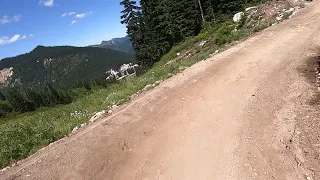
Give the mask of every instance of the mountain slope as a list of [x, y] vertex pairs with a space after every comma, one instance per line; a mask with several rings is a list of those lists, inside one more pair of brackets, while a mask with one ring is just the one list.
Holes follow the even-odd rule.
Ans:
[[13, 67], [14, 71], [12, 79], [24, 85], [27, 84], [40, 84], [46, 82], [54, 83], [69, 86], [78, 81], [93, 79], [104, 77], [104, 72], [111, 68], [116, 69], [123, 64], [126, 63], [134, 62], [134, 58], [131, 54], [120, 52], [114, 50], [91, 47], [75, 47], [69, 46], [49, 47], [39, 46], [29, 53], [11, 58], [6, 58], [0, 61], [0, 69]]
[[133, 52], [133, 48], [132, 43], [128, 36], [124, 36], [126, 37], [118, 38], [114, 38], [108, 41], [102, 41], [101, 44], [97, 45], [93, 45], [89, 47], [97, 47], [101, 48], [117, 50], [118, 51], [132, 54]]
[[[314, 6], [308, 6], [287, 22], [271, 27], [230, 48], [192, 66], [161, 84], [147, 93], [142, 94], [113, 111], [112, 115], [104, 117], [58, 142], [54, 143], [13, 167], [0, 174], [0, 179], [28, 179], [91, 179], [131, 179], [135, 180], [146, 179], [201, 179], [294, 179], [299, 180], [320, 179], [318, 171], [319, 167], [319, 105], [316, 96], [319, 92], [315, 85], [317, 74], [313, 67], [306, 68], [305, 61], [314, 55], [315, 59], [319, 55], [320, 37], [319, 31], [320, 21], [316, 17], [320, 17], [320, 2]], [[65, 110], [54, 118], [44, 112], [40, 115], [46, 121], [55, 123], [63, 117]], [[106, 96], [96, 93], [101, 100], [101, 109], [105, 106]], [[31, 138], [19, 134], [26, 142]], [[310, 83], [303, 75], [309, 75]], [[2, 148], [6, 154], [9, 148]], [[88, 109], [85, 105], [83, 109]]]

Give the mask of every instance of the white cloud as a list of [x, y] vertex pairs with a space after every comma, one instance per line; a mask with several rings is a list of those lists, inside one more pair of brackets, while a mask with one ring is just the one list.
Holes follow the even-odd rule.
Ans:
[[70, 23], [73, 24], [74, 24], [78, 21], [74, 20]]
[[90, 11], [89, 12], [78, 14], [76, 14], [76, 18], [80, 19], [85, 17], [91, 14], [92, 13], [94, 12]]
[[34, 35], [33, 34], [29, 34], [29, 37], [33, 37]]
[[14, 15], [12, 19], [12, 21], [16, 22], [19, 21], [20, 21], [21, 17], [21, 15]]
[[3, 16], [0, 20], [0, 23], [3, 24], [10, 23], [9, 17], [7, 15]]
[[28, 37], [25, 35], [22, 36], [18, 34], [13, 35], [15, 36], [10, 37], [6, 36], [2, 37], [0, 37], [0, 45], [3, 45], [13, 43], [19, 40], [25, 39]]
[[65, 12], [67, 13], [63, 13], [61, 16], [61, 17], [70, 16], [76, 14], [76, 12]]
[[54, 0], [40, 0], [39, 3], [40, 5], [47, 6], [49, 7], [54, 5]]
[[14, 15], [12, 18], [6, 15], [5, 15], [1, 18], [0, 19], [0, 24], [5, 24], [13, 22], [16, 22], [20, 20], [21, 19], [21, 15]]

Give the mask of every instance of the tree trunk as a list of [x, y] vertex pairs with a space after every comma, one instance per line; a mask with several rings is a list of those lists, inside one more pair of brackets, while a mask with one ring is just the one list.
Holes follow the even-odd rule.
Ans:
[[201, 13], [202, 21], [205, 21], [202, 7], [201, 2], [202, 1], [198, 0]]

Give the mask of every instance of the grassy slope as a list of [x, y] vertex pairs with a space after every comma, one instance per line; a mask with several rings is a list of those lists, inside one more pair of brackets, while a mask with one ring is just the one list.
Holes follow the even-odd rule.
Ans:
[[[112, 85], [106, 88], [96, 87], [91, 94], [78, 99], [73, 103], [66, 105], [61, 105], [51, 108], [43, 108], [35, 112], [22, 114], [14, 118], [6, 119], [0, 119], [0, 167], [3, 167], [18, 160], [25, 158], [36, 151], [40, 148], [47, 145], [52, 142], [69, 134], [73, 128], [82, 123], [87, 122], [94, 112], [104, 109], [106, 109], [114, 104], [118, 104], [128, 100], [131, 95], [142, 89], [148, 84], [152, 84], [157, 81], [166, 79], [179, 71], [179, 67], [184, 66], [190, 66], [195, 63], [206, 58], [218, 49], [233, 41], [241, 39], [249, 35], [247, 32], [241, 29], [236, 32], [230, 33], [235, 27], [232, 22], [224, 22], [212, 28], [208, 28], [196, 37], [186, 39], [186, 41], [172, 48], [170, 52], [166, 54], [163, 58], [144, 74], [138, 77]], [[177, 60], [177, 53], [187, 49], [191, 49], [197, 53], [194, 56], [183, 60]], [[194, 44], [202, 40], [207, 40], [206, 46], [202, 48]]]

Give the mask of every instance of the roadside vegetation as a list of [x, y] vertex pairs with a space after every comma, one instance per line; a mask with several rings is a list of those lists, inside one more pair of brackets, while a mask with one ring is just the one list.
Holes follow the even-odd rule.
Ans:
[[[197, 33], [191, 33], [189, 37], [185, 37], [178, 41], [173, 43], [171, 47], [159, 54], [157, 58], [153, 59], [151, 57], [152, 62], [146, 62], [147, 58], [141, 58], [140, 63], [146, 65], [144, 71], [134, 78], [102, 86], [101, 84], [90, 84], [85, 87], [80, 86], [72, 90], [72, 101], [65, 103], [57, 103], [49, 108], [42, 105], [37, 106], [35, 111], [11, 115], [6, 117], [0, 118], [0, 167], [4, 167], [19, 160], [27, 157], [48, 144], [68, 135], [72, 132], [73, 128], [87, 122], [94, 113], [103, 109], [108, 109], [114, 105], [123, 103], [130, 100], [131, 96], [148, 85], [153, 84], [157, 81], [166, 79], [179, 72], [183, 67], [187, 67], [207, 58], [211, 55], [224, 48], [231, 43], [243, 39], [248, 36], [269, 26], [270, 22], [260, 24], [258, 30], [256, 26], [246, 26], [250, 21], [242, 21], [236, 24], [232, 20], [232, 13], [217, 13], [213, 21], [209, 21], [201, 22], [201, 27]], [[241, 1], [241, 6], [237, 6], [234, 10], [242, 10], [249, 5]], [[254, 1], [250, 5], [259, 3], [262, 1]], [[232, 4], [232, 1], [227, 2]]]

